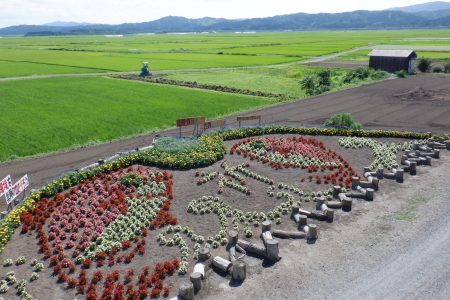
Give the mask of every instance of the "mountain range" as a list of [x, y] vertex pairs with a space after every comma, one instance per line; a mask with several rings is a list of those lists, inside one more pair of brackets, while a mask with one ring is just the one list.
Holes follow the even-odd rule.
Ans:
[[208, 18], [190, 19], [185, 17], [169, 16], [154, 21], [138, 23], [127, 23], [116, 25], [80, 23], [70, 22], [54, 22], [41, 25], [24, 25], [12, 26], [0, 29], [0, 35], [24, 35], [28, 36], [45, 35], [129, 34], [142, 33], [194, 32], [209, 32], [214, 31], [218, 32], [239, 31], [275, 31], [298, 30], [339, 30], [362, 29], [395, 29], [418, 28], [450, 28], [450, 2], [439, 1], [403, 7], [398, 7], [380, 11], [368, 11], [362, 10], [339, 13], [321, 13], [315, 14], [299, 13], [262, 18], [233, 20], [220, 18]]

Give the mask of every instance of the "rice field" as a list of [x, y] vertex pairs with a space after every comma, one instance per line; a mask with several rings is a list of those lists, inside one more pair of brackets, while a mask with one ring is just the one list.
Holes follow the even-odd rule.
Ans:
[[175, 119], [200, 115], [215, 117], [274, 103], [269, 99], [265, 98], [190, 89], [171, 86], [134, 82], [101, 77], [64, 77], [0, 82], [1, 91], [0, 104], [2, 111], [0, 115], [0, 161], [54, 151], [75, 146], [108, 141], [127, 136], [137, 135], [154, 130], [175, 126]]
[[[34, 37], [4, 37], [0, 39], [0, 77], [43, 74], [69, 74], [107, 72], [138, 71], [144, 61], [149, 61], [152, 70], [206, 69], [213, 68], [259, 66], [279, 64], [301, 61], [318, 56], [336, 53], [360, 47], [370, 47], [374, 45], [389, 45], [410, 46], [414, 45], [450, 47], [450, 30], [394, 30], [392, 31], [341, 31], [287, 32], [277, 33], [269, 32], [250, 34], [223, 33], [217, 34], [194, 34], [180, 35], [168, 34], [146, 35], [126, 35], [122, 37], [88, 36]], [[352, 54], [346, 58], [362, 59], [357, 53]], [[450, 52], [442, 51], [436, 55], [447, 57]]]

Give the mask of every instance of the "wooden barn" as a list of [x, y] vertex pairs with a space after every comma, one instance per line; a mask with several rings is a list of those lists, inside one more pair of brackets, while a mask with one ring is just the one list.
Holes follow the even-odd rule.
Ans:
[[406, 71], [410, 74], [414, 74], [416, 71], [416, 62], [417, 54], [412, 50], [374, 50], [369, 53], [370, 60], [369, 61], [369, 67], [376, 69], [383, 70], [392, 73], [402, 70]]

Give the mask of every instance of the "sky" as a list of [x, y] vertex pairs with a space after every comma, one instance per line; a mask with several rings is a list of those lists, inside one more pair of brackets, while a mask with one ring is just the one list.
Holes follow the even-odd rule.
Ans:
[[340, 12], [364, 9], [371, 10], [379, 10], [392, 7], [403, 6], [428, 2], [427, 0], [373, 0], [369, 1], [355, 0], [251, 0], [0, 0], [0, 27], [23, 24], [42, 24], [55, 21], [69, 21], [112, 24], [118, 24], [128, 22], [141, 22], [154, 20], [166, 16], [182, 16], [191, 18], [210, 17], [220, 17], [232, 19], [262, 17], [301, 12], [311, 13], [326, 12]]

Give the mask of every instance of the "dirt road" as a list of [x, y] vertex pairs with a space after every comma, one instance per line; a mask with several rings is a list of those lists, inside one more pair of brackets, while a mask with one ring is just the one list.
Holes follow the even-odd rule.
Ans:
[[445, 156], [431, 168], [420, 168], [418, 177], [408, 177], [403, 185], [383, 181], [374, 203], [359, 202], [349, 216], [340, 212], [332, 226], [321, 233], [319, 240], [313, 245], [309, 245], [303, 241], [293, 241], [279, 251], [283, 258], [275, 267], [265, 269], [261, 274], [252, 274], [240, 289], [231, 287], [225, 279], [214, 274], [210, 281], [219, 287], [212, 291], [208, 299], [372, 299], [447, 299], [450, 292], [450, 235], [450, 208], [448, 201], [450, 186], [448, 179], [450, 164], [450, 153], [447, 152]]
[[[350, 112], [368, 129], [380, 128], [406, 130], [415, 130], [425, 132], [450, 133], [450, 76], [428, 74], [401, 79], [389, 80], [374, 84], [341, 91], [299, 101], [261, 109], [253, 112], [245, 113], [248, 115], [261, 114], [263, 124], [275, 124], [320, 126], [326, 118], [336, 112]], [[33, 187], [38, 187], [64, 173], [97, 161], [102, 158], [113, 155], [119, 151], [123, 151], [149, 145], [155, 134], [151, 133], [146, 135], [80, 149], [25, 160], [6, 163], [0, 165], [0, 178], [10, 174], [16, 179], [26, 173], [29, 175]], [[227, 117], [227, 125], [232, 126], [237, 126], [236, 115]], [[159, 133], [166, 135], [174, 135], [178, 133], [176, 128]]]

